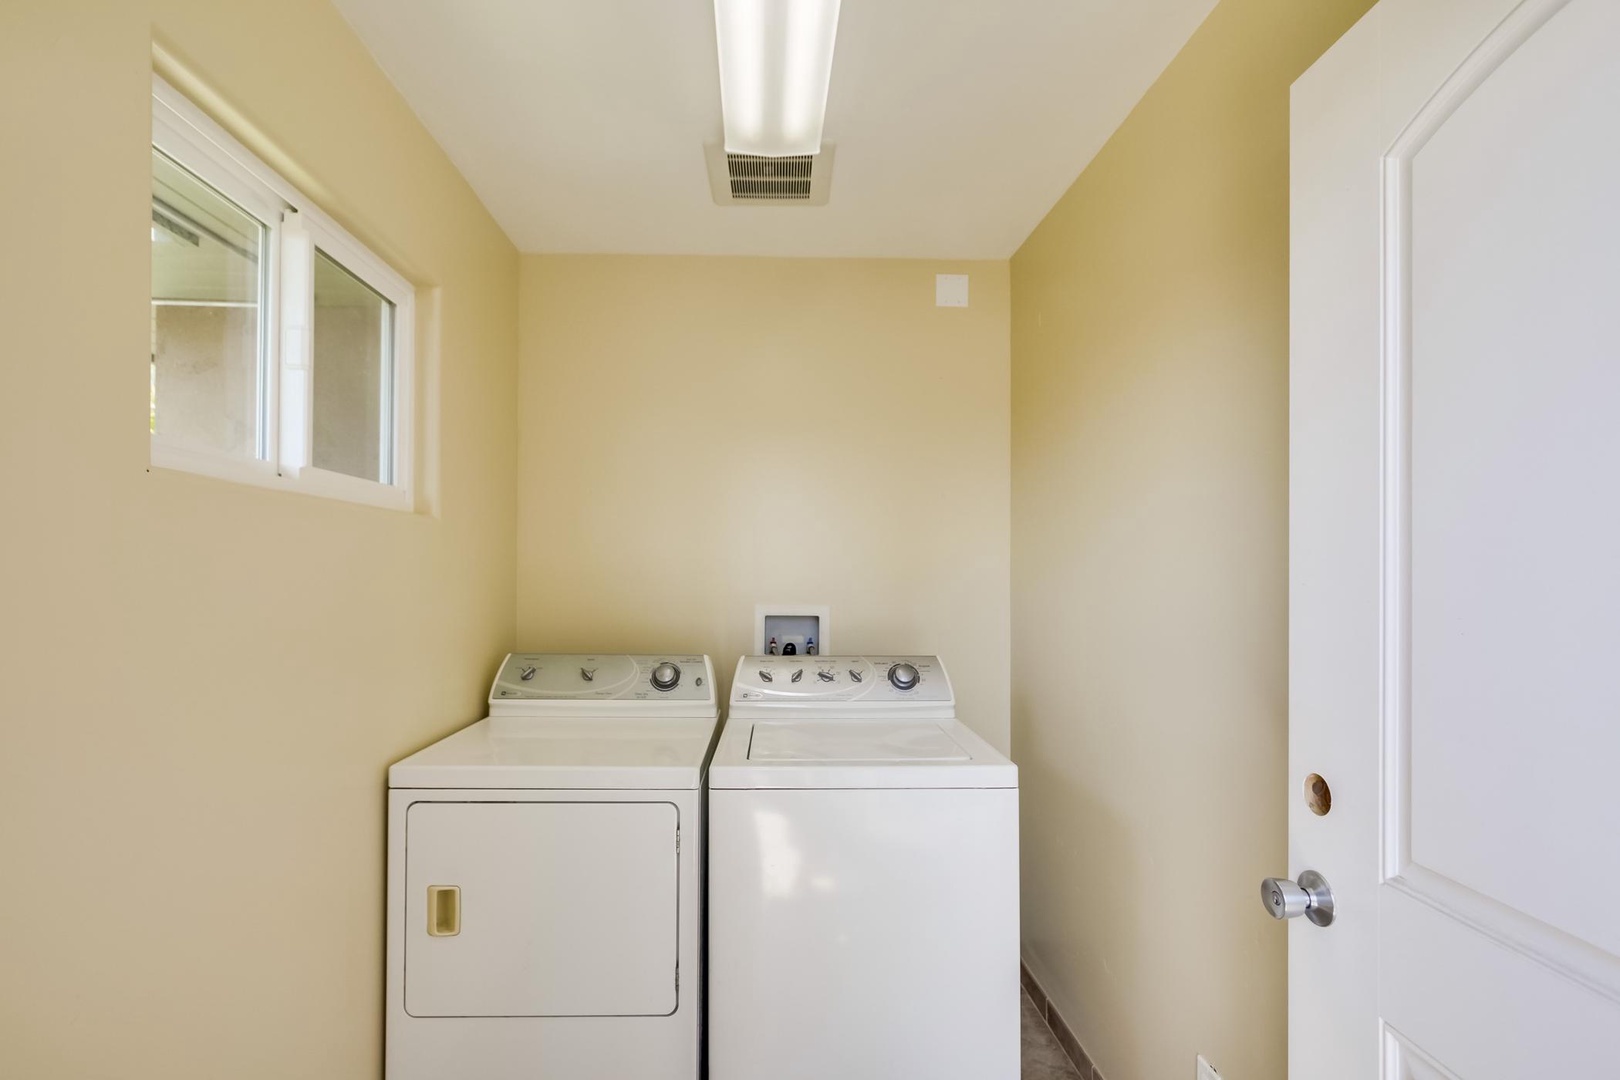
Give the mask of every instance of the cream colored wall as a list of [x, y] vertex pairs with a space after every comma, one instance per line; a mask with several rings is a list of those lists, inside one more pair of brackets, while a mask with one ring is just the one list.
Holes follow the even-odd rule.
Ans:
[[[516, 296], [518, 256], [326, 0], [13, 0], [0, 4], [0, 203], [9, 208], [0, 250], [0, 850], [0, 1075], [22, 1079], [374, 1077], [380, 1076], [385, 765], [479, 714], [486, 681], [513, 634]], [[150, 86], [155, 36], [240, 114], [227, 118], [251, 144], [276, 147], [307, 192], [421, 286], [427, 393], [427, 469], [438, 513], [400, 514], [148, 469]]]
[[[835, 651], [934, 651], [946, 658], [966, 721], [1003, 748], [1008, 737], [1008, 283], [1006, 262], [954, 264], [881, 260], [524, 256], [521, 303], [518, 638], [529, 649], [707, 650], [727, 687], [738, 656], [750, 650], [756, 601], [831, 604]], [[934, 274], [963, 271], [972, 277], [969, 309], [935, 308]]]
[[1369, 0], [1223, 0], [1109, 143], [1013, 258], [1013, 747], [1023, 778], [1024, 935], [1027, 959], [1108, 1080], [1190, 1077], [1199, 1051], [1233, 1080], [1278, 1080], [1285, 1075], [1285, 935], [1255, 900], [1258, 879], [1286, 868], [1286, 631], [1288, 86], [1369, 4]]

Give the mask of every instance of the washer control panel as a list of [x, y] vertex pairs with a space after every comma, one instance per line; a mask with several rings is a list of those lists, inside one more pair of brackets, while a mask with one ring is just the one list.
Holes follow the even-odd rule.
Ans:
[[886, 703], [952, 703], [952, 689], [937, 656], [870, 656], [768, 655], [743, 657], [739, 664], [731, 695], [732, 703], [760, 704], [775, 701], [784, 703], [857, 702], [867, 705]]
[[508, 655], [491, 690], [490, 703], [527, 701], [578, 700], [715, 701], [715, 691], [707, 675], [708, 667], [702, 655], [516, 654]]

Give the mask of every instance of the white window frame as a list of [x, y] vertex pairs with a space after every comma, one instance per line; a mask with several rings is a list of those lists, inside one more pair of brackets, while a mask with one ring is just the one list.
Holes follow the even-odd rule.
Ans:
[[[182, 445], [153, 432], [150, 447], [150, 465], [232, 481], [399, 510], [414, 510], [415, 414], [415, 289], [411, 284], [159, 76], [153, 74], [152, 145], [260, 221], [266, 228], [263, 257], [268, 274], [268, 295], [262, 297], [261, 338], [265, 368], [261, 384], [256, 458]], [[391, 448], [391, 476], [384, 483], [317, 468], [310, 463], [313, 426], [313, 274], [317, 248], [393, 304], [391, 377], [381, 381], [386, 412], [378, 455]]]

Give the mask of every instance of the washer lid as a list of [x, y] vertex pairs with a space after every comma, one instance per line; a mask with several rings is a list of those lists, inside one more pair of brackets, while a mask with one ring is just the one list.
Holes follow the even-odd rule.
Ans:
[[575, 718], [482, 720], [394, 764], [389, 771], [390, 788], [567, 790], [573, 789], [660, 790], [700, 788], [717, 724], [714, 718]]
[[754, 723], [748, 754], [748, 761], [787, 762], [970, 762], [971, 757], [938, 723], [859, 721], [763, 721]]
[[707, 773], [709, 789], [980, 788], [1017, 788], [1017, 767], [971, 730], [955, 720], [742, 720], [728, 722]]

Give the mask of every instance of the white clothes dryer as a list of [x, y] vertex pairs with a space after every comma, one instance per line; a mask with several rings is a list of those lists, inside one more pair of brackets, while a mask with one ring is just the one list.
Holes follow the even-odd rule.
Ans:
[[490, 693], [490, 716], [393, 765], [389, 772], [386, 1061], [388, 1080], [588, 1080], [696, 1080], [701, 1061], [703, 778], [716, 733], [718, 711], [712, 666], [706, 656], [512, 654], [503, 664]]
[[929, 656], [749, 656], [738, 662], [727, 721], [709, 773], [709, 1074], [712, 1080], [897, 1080], [1017, 1080], [1020, 1068], [1020, 1017], [1017, 769], [956, 717], [952, 685], [939, 659]]

